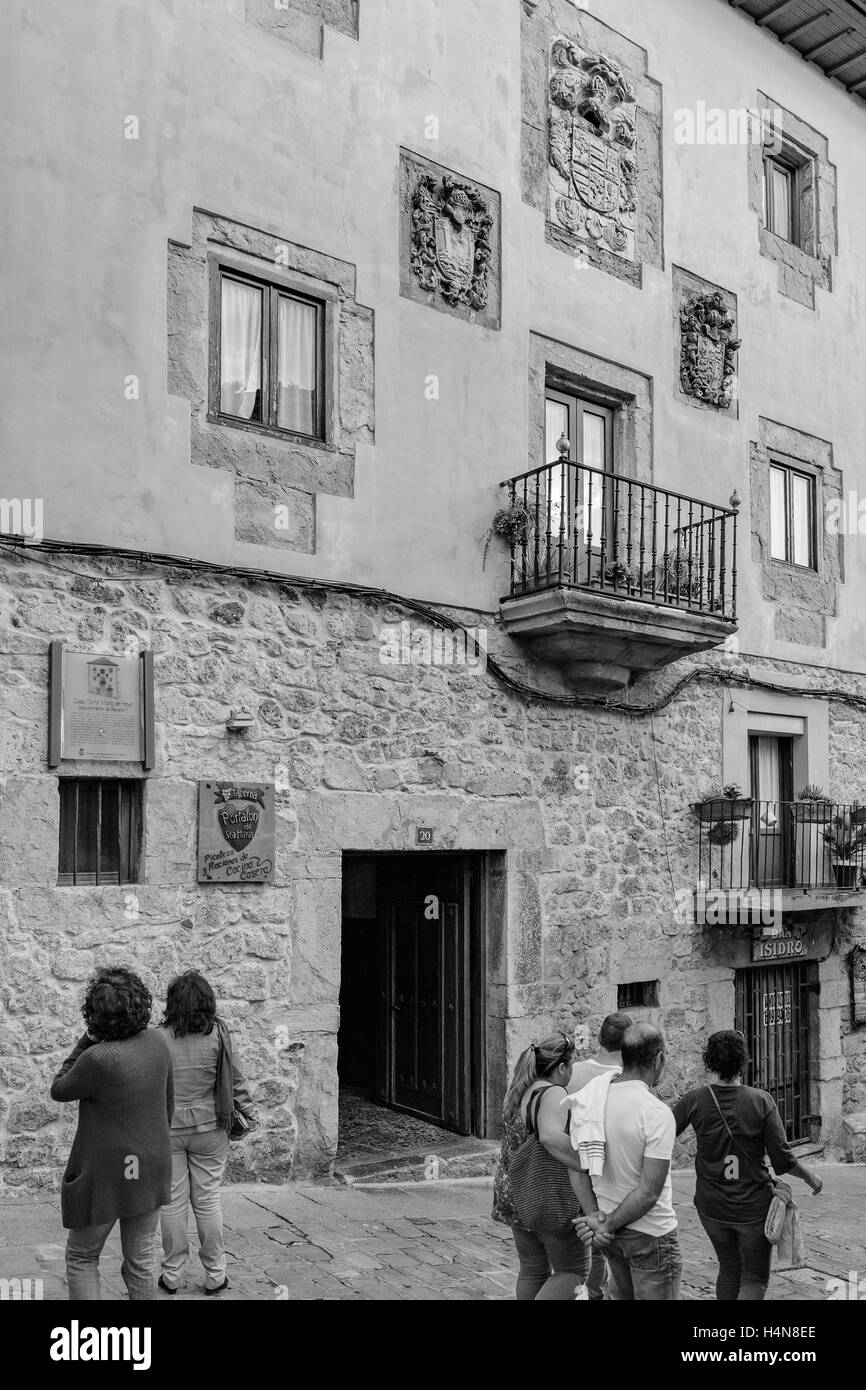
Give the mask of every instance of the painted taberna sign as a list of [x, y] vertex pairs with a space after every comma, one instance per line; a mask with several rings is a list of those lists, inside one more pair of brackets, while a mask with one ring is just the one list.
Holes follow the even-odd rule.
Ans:
[[199, 782], [198, 881], [204, 883], [272, 883], [274, 879], [275, 817], [274, 784], [248, 783], [203, 780]]

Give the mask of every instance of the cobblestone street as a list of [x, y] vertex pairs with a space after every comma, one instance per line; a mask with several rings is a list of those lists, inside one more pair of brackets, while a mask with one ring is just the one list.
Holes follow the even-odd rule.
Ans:
[[[509, 1230], [490, 1221], [490, 1179], [477, 1180], [370, 1187], [304, 1184], [292, 1186], [239, 1185], [226, 1188], [223, 1199], [231, 1287], [220, 1299], [350, 1300], [512, 1299], [516, 1264]], [[801, 1270], [772, 1275], [770, 1300], [826, 1299], [828, 1278], [848, 1279], [849, 1271], [862, 1271], [860, 1283], [866, 1283], [866, 1232], [861, 1214], [866, 1206], [866, 1165], [817, 1164], [826, 1185], [819, 1199], [799, 1191], [808, 1264]], [[0, 1201], [0, 1278], [42, 1278], [45, 1300], [65, 1299], [63, 1238], [56, 1197]], [[691, 1203], [694, 1175], [680, 1171], [673, 1179], [685, 1264], [684, 1299], [712, 1299], [715, 1263]], [[103, 1257], [103, 1293], [107, 1299], [121, 1300], [119, 1240], [114, 1232]], [[203, 1298], [201, 1268], [193, 1258], [175, 1301]]]

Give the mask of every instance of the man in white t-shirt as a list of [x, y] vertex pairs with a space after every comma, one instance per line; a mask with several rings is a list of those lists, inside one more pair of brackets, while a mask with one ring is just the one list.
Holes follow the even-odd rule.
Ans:
[[[622, 1068], [620, 1049], [622, 1039], [633, 1019], [626, 1013], [618, 1012], [605, 1017], [599, 1035], [599, 1049], [593, 1057], [574, 1063], [568, 1087], [569, 1093], [575, 1094], [591, 1081], [608, 1071], [620, 1072]], [[600, 1246], [594, 1245], [590, 1272], [586, 1280], [587, 1296], [590, 1301], [602, 1301], [609, 1277], [605, 1255]]]
[[584, 1216], [576, 1220], [575, 1228], [584, 1238], [591, 1234], [594, 1244], [604, 1249], [612, 1275], [604, 1299], [614, 1301], [654, 1300], [678, 1301], [682, 1265], [677, 1236], [677, 1219], [673, 1208], [670, 1165], [677, 1128], [672, 1110], [651, 1093], [664, 1071], [664, 1040], [658, 1028], [638, 1022], [627, 1029], [621, 1041], [622, 1073], [611, 1080], [604, 1114], [605, 1158], [601, 1176], [591, 1179], [588, 1173], [577, 1174], [578, 1194]]

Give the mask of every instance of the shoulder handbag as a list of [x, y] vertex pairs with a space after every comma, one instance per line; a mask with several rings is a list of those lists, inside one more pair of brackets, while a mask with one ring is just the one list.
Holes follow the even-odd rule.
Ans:
[[580, 1208], [569, 1178], [569, 1169], [544, 1148], [538, 1136], [537, 1120], [541, 1099], [550, 1086], [543, 1086], [530, 1100], [526, 1115], [527, 1136], [511, 1162], [508, 1174], [518, 1226], [533, 1233], [572, 1231], [572, 1221], [580, 1215]]
[[[788, 1207], [793, 1206], [797, 1211], [797, 1206], [790, 1186], [777, 1180], [771, 1170], [767, 1169], [767, 1179], [773, 1192], [765, 1223], [765, 1237], [772, 1245], [777, 1245], [784, 1227]], [[712, 1087], [708, 1085], [707, 1089], [713, 1101], [732, 1142], [749, 1162], [753, 1162], [738, 1143], [722, 1111]]]
[[253, 1127], [250, 1121], [239, 1106], [234, 1097], [234, 1082], [231, 1038], [228, 1028], [221, 1019], [216, 1019], [219, 1039], [219, 1052], [216, 1087], [219, 1105], [219, 1097], [229, 1095], [231, 1107], [227, 1130], [230, 1141], [238, 1141], [246, 1137]]

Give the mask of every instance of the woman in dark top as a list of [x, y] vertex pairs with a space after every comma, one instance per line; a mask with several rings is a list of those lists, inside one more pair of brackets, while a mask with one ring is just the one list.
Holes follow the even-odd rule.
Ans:
[[158, 1032], [147, 1027], [153, 998], [139, 977], [125, 968], [99, 969], [88, 984], [82, 1008], [87, 1030], [54, 1079], [50, 1095], [56, 1102], [79, 1101], [78, 1126], [61, 1187], [62, 1225], [69, 1230], [66, 1253], [69, 1300], [100, 1300], [99, 1257], [109, 1233], [119, 1219], [123, 1260], [121, 1272], [131, 1300], [155, 1300], [157, 1279], [155, 1244], [161, 1208], [169, 1199], [171, 1188], [170, 1122], [173, 1110], [172, 1066], [167, 1046]]
[[695, 1208], [718, 1257], [717, 1300], [724, 1301], [764, 1300], [769, 1280], [773, 1247], [763, 1232], [772, 1194], [766, 1163], [767, 1156], [777, 1176], [793, 1174], [808, 1184], [816, 1196], [823, 1189], [821, 1180], [795, 1158], [788, 1143], [776, 1104], [767, 1092], [741, 1083], [749, 1059], [743, 1033], [723, 1030], [710, 1036], [702, 1056], [711, 1084], [686, 1093], [673, 1107], [678, 1135], [691, 1125], [697, 1138]]
[[[579, 1159], [572, 1147], [566, 1128], [568, 1117], [561, 1104], [571, 1077], [575, 1048], [572, 1039], [560, 1031], [527, 1048], [519, 1058], [503, 1106], [501, 1152], [494, 1183], [493, 1220], [510, 1225], [519, 1261], [516, 1301], [554, 1301], [575, 1300], [577, 1286], [585, 1284], [590, 1267], [591, 1249], [571, 1229], [541, 1233], [526, 1231], [518, 1223], [508, 1174], [511, 1162], [528, 1135], [527, 1113], [531, 1104], [538, 1136], [545, 1149], [567, 1167], [579, 1171]], [[580, 1211], [575, 1197], [575, 1214]]]

